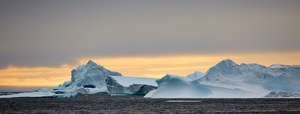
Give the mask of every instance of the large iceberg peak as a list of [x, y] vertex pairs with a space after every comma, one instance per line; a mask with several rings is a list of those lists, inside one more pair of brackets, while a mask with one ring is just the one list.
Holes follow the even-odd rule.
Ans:
[[91, 73], [95, 73], [99, 75], [114, 76], [122, 76], [122, 74], [118, 72], [111, 71], [98, 64], [91, 60], [90, 60], [85, 64], [87, 65], [82, 65], [77, 68], [77, 69], [71, 72], [74, 73], [72, 72], [82, 73], [82, 76], [86, 76], [86, 75]]
[[156, 81], [158, 85], [158, 88], [155, 90], [147, 94], [146, 97], [157, 98], [194, 98], [205, 97], [212, 93], [211, 92], [206, 86], [199, 84], [196, 85], [192, 84], [190, 80], [184, 77], [180, 76], [173, 75], [167, 74], [167, 75], [160, 79]]
[[93, 61], [92, 60], [88, 60], [87, 64], [85, 65], [91, 67], [97, 66], [104, 67], [102, 66], [97, 64]]
[[97, 64], [91, 60], [89, 60], [86, 65], [79, 65], [77, 69], [73, 69], [71, 73], [72, 77], [71, 78], [71, 82], [73, 86], [81, 87], [88, 86], [93, 86], [102, 89], [103, 91], [107, 91], [105, 79], [110, 76], [122, 76], [122, 74], [118, 72], [111, 71], [107, 69], [102, 66]]
[[226, 74], [239, 73], [239, 65], [235, 63], [235, 62], [230, 59], [227, 59], [223, 60], [215, 65], [216, 66], [211, 67], [207, 72], [206, 75], [209, 75], [213, 73], [213, 74], [218, 73], [222, 74]]

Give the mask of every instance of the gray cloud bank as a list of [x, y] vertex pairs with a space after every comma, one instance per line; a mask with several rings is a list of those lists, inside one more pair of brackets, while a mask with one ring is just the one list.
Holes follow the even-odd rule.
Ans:
[[180, 54], [185, 53], [189, 54], [214, 53], [224, 53], [228, 52], [232, 53], [278, 51], [300, 51], [300, 4], [299, 0], [254, 0], [249, 1], [237, 0], [218, 0], [214, 1], [208, 0], [201, 1], [197, 0], [178, 1], [174, 0], [142, 0], [102, 1], [86, 0], [82, 1], [72, 0], [28, 0], [24, 1], [16, 0], [0, 0], [0, 66], [4, 67], [10, 64], [14, 65], [35, 66], [52, 66], [59, 65], [63, 63], [72, 63], [77, 58], [89, 56], [119, 56], [165, 54]]

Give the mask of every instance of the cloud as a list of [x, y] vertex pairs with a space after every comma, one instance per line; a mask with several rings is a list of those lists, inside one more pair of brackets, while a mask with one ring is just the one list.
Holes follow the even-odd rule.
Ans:
[[253, 1], [249, 2], [227, 1], [155, 1], [67, 1], [37, 1], [33, 0], [25, 1], [19, 1], [3, 0], [0, 4], [1, 9], [0, 14], [0, 67], [5, 67], [9, 65], [25, 66], [29, 67], [48, 66], [56, 67], [65, 64], [77, 64], [77, 61], [81, 58], [97, 56], [106, 57], [141, 56], [149, 55], [192, 54], [231, 53], [282, 52], [300, 51], [300, 25], [299, 6], [300, 2], [296, 0], [276, 1]]

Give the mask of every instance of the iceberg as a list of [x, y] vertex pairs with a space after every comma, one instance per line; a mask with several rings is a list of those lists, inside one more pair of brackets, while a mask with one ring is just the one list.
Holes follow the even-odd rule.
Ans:
[[[148, 93], [145, 97], [156, 98], [262, 98], [266, 96], [274, 95], [271, 91], [276, 91], [281, 94], [285, 93], [296, 93], [300, 92], [300, 66], [292, 65], [282, 65], [276, 64], [268, 67], [261, 65], [253, 63], [249, 64], [241, 63], [243, 64], [237, 64], [230, 59], [225, 59], [209, 69], [205, 74], [197, 76], [197, 72], [191, 74], [184, 78], [177, 76], [168, 75], [159, 80], [155, 81], [158, 83], [158, 89], [152, 91]], [[293, 94], [287, 94], [292, 96]]]
[[128, 77], [123, 77], [121, 73], [109, 70], [100, 65], [97, 64], [93, 61], [89, 60], [86, 65], [81, 65], [71, 71], [71, 81], [66, 81], [58, 86], [52, 89], [39, 89], [34, 92], [30, 92], [11, 95], [1, 96], [0, 98], [24, 97], [57, 97], [64, 98], [73, 97], [79, 94], [90, 94], [103, 93], [107, 93], [111, 95], [144, 95], [150, 91], [156, 89], [156, 85], [155, 80], [157, 79], [150, 78]]
[[72, 70], [71, 73], [71, 81], [67, 81], [55, 88], [53, 90], [54, 93], [73, 93], [88, 94], [92, 94], [100, 92], [105, 92], [109, 93], [107, 86], [106, 79], [111, 76], [113, 75], [116, 76], [122, 76], [122, 74], [118, 72], [111, 71], [107, 69], [102, 66], [97, 64], [94, 62], [90, 60], [89, 60], [86, 65], [82, 65], [78, 66], [78, 68]]

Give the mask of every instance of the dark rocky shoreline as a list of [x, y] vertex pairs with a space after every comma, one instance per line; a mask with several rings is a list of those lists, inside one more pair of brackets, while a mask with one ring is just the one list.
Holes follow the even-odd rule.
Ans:
[[300, 113], [300, 99], [287, 98], [281, 99], [264, 98], [258, 99], [154, 99], [144, 98], [140, 96], [117, 96], [101, 95], [80, 95], [76, 97], [72, 98], [22, 98], [0, 99], [0, 114], [11, 113], [58, 113], [69, 114], [78, 113], [82, 114], [87, 113]]

